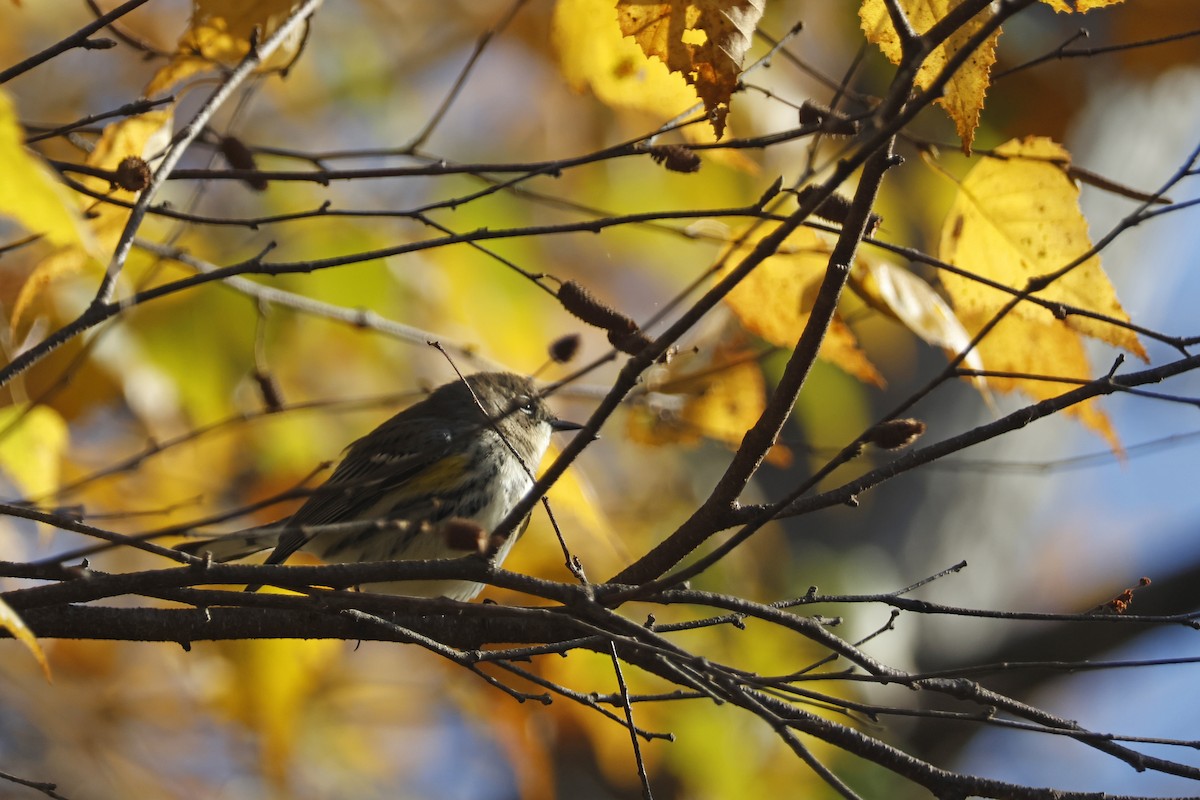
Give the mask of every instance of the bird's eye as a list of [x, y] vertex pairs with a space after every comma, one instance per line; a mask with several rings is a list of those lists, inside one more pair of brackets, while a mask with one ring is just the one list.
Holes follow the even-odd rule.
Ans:
[[516, 398], [517, 409], [521, 412], [528, 415], [533, 415], [535, 411], [536, 401], [532, 398], [524, 396], [520, 396]]

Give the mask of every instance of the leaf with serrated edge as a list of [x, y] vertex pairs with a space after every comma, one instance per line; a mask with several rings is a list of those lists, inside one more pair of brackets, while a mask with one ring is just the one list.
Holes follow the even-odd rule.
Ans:
[[[990, 71], [996, 59], [995, 51], [1000, 30], [987, 37], [955, 72], [946, 85], [944, 95], [937, 100], [954, 122], [963, 144], [963, 151], [969, 155], [990, 81]], [[990, 18], [991, 10], [985, 9], [951, 34], [949, 38], [924, 59], [914, 81], [922, 89], [928, 88], [953, 56], [957, 54]], [[869, 41], [878, 45], [883, 53], [892, 63], [899, 64], [902, 56], [900, 43], [883, 0], [864, 0], [860, 10], [861, 26]], [[897, 0], [912, 28], [922, 35], [960, 4], [962, 0]]]
[[719, 139], [723, 134], [731, 97], [738, 85], [743, 61], [764, 8], [764, 0], [677, 0], [656, 3], [639, 0], [617, 0], [618, 21], [623, 34], [634, 39], [648, 57], [657, 58], [693, 86], [710, 114], [714, 131]]
[[[766, 259], [726, 296], [726, 300], [745, 328], [769, 342], [783, 347], [794, 348], [807, 321], [832, 251], [831, 245], [816, 232], [805, 227], [791, 234], [776, 254]], [[883, 385], [883, 378], [859, 347], [850, 328], [839, 319], [833, 319], [818, 354], [821, 359], [831, 363], [860, 380], [877, 385]], [[753, 249], [756, 239], [739, 244], [726, 258], [727, 267], [717, 278], [722, 277]]]

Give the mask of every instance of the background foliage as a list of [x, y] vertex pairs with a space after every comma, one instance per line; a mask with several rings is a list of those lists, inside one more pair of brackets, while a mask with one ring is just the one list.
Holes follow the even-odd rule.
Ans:
[[[647, 2], [600, 0], [321, 4], [142, 1], [122, 5], [7, 3], [0, 28], [0, 300], [5, 313], [2, 430], [4, 626], [0, 761], [12, 791], [70, 797], [427, 797], [1052, 796], [1049, 787], [1130, 795], [1196, 794], [1194, 714], [1196, 566], [1194, 315], [1200, 8], [1188, 0], [1075, 1]], [[393, 599], [202, 593], [188, 586], [257, 582], [246, 566], [189, 572], [152, 544], [279, 519], [320, 464], [430, 386], [494, 365], [566, 382], [553, 404], [601, 434], [572, 444], [548, 494], [563, 545], [542, 509], [482, 605], [463, 610]], [[282, 585], [352, 586], [364, 573], [277, 573]], [[645, 584], [583, 598], [563, 547], [590, 581]], [[571, 333], [582, 343], [571, 363], [546, 364], [549, 343]], [[564, 286], [582, 286], [597, 300], [567, 308]], [[921, 439], [908, 455], [881, 447], [909, 432]], [[1067, 680], [1090, 661], [1110, 668]], [[630, 725], [652, 734], [631, 747]]]

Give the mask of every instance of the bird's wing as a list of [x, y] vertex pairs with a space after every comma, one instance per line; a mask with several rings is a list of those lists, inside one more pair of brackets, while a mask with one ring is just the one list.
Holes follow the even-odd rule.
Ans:
[[292, 529], [282, 533], [278, 544], [265, 563], [278, 565], [307, 543], [315, 535], [305, 527], [372, 518], [379, 515], [373, 509], [384, 496], [402, 491], [405, 484], [422, 483], [418, 477], [445, 459], [451, 448], [453, 436], [450, 430], [438, 421], [423, 425], [409, 416], [404, 425], [393, 425], [395, 418], [351, 445], [346, 456], [330, 478], [285, 523]]

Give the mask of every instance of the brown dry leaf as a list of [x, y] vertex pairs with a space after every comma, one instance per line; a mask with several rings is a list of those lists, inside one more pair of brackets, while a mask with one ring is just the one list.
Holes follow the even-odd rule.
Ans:
[[[671, 72], [663, 61], [647, 57], [632, 39], [624, 37], [617, 23], [611, 0], [558, 0], [555, 6], [551, 36], [563, 76], [575, 91], [591, 90], [600, 101], [611, 108], [635, 110], [653, 114], [660, 119], [670, 119], [681, 116], [702, 103], [695, 88], [687, 83], [681, 74]], [[739, 150], [710, 150], [703, 155], [706, 161], [718, 162], [755, 175], [758, 170], [757, 165]], [[710, 126], [689, 124], [680, 131], [691, 143], [709, 143], [717, 141]]]
[[[77, 273], [96, 261], [96, 253], [102, 254], [111, 252], [129, 216], [128, 209], [111, 203], [95, 202], [85, 196], [83, 200], [91, 206], [89, 214], [92, 246], [76, 244], [58, 248], [39, 263], [22, 287], [14, 303], [11, 326], [17, 330], [31, 306], [55, 280]], [[161, 152], [170, 141], [173, 113], [169, 110], [159, 110], [127, 118], [108, 125], [85, 162], [89, 166], [112, 171], [129, 155], [148, 160]], [[79, 182], [92, 191], [120, 202], [131, 203], [136, 200], [136, 193], [114, 188], [104, 179], [84, 176]]]
[[[1001, 31], [997, 30], [978, 47], [947, 82], [944, 96], [937, 100], [954, 122], [963, 144], [963, 151], [969, 155], [990, 81], [990, 71], [996, 59], [995, 49]], [[984, 25], [993, 13], [986, 9], [956, 31], [941, 45], [928, 55], [918, 70], [916, 85], [923, 89], [928, 88], [946, 65]], [[901, 59], [901, 46], [883, 0], [864, 0], [860, 10], [861, 27], [870, 42], [875, 43], [892, 63], [899, 64]], [[919, 34], [923, 34], [960, 4], [963, 0], [898, 0], [911, 26]]]
[[[746, 329], [766, 340], [781, 347], [794, 348], [805, 325], [828, 264], [833, 246], [818, 233], [808, 228], [800, 228], [789, 237], [777, 254], [766, 259], [727, 296], [726, 301]], [[832, 322], [818, 354], [820, 358], [833, 364], [860, 380], [879, 386], [884, 384], [883, 378], [859, 347], [850, 327], [836, 317]], [[738, 244], [725, 258], [726, 267], [718, 277], [723, 277], [754, 248], [757, 239]]]
[[[218, 67], [234, 67], [248, 54], [252, 35], [261, 41], [271, 35], [288, 16], [297, 4], [296, 0], [194, 0], [190, 26], [180, 39], [175, 56], [157, 72], [145, 89], [145, 95], [151, 97], [171, 87], [194, 74]], [[284, 68], [295, 57], [303, 40], [304, 32], [302, 28], [274, 53], [262, 69], [266, 70]]]
[[695, 88], [711, 118], [713, 129], [718, 139], [723, 135], [731, 97], [738, 84], [742, 63], [764, 9], [765, 0], [669, 0], [665, 3], [646, 0], [617, 0], [618, 21], [623, 34], [634, 39], [646, 55], [660, 60], [674, 73], [679, 73]]

